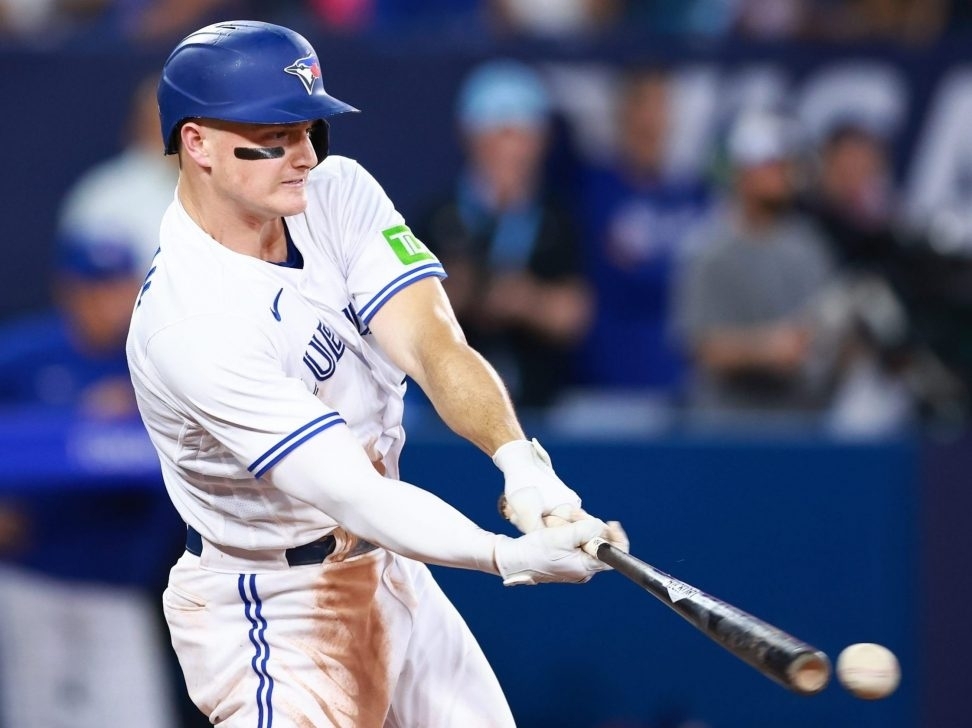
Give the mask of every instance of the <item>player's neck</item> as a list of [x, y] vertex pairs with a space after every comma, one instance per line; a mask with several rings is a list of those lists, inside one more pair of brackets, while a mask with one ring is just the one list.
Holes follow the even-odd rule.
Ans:
[[220, 244], [238, 253], [270, 261], [285, 260], [287, 254], [286, 241], [282, 219], [278, 216], [268, 218], [238, 210], [229, 200], [198, 194], [191, 184], [180, 183], [179, 187], [179, 199], [190, 218], [206, 233]]

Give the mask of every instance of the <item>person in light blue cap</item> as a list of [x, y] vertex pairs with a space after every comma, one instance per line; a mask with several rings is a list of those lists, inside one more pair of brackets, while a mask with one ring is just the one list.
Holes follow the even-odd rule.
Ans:
[[486, 62], [471, 71], [460, 88], [456, 104], [457, 124], [466, 157], [464, 168], [448, 198], [433, 209], [423, 237], [440, 258], [450, 276], [443, 282], [468, 338], [499, 371], [519, 406], [541, 408], [552, 404], [571, 380], [565, 365], [568, 352], [584, 333], [590, 320], [591, 302], [581, 267], [576, 222], [568, 211], [548, 190], [544, 174], [549, 148], [553, 103], [543, 80], [533, 68], [517, 60], [501, 59]]
[[545, 129], [551, 114], [551, 101], [545, 86], [535, 71], [525, 64], [514, 60], [503, 59], [485, 63], [472, 71], [463, 84], [457, 103], [457, 116], [464, 130], [472, 132], [505, 127], [520, 127]]

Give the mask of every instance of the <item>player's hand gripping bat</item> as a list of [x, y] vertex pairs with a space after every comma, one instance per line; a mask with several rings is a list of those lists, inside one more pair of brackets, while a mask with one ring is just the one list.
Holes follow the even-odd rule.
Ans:
[[[810, 695], [823, 691], [829, 681], [831, 672], [830, 661], [825, 653], [801, 641], [780, 629], [663, 572], [598, 537], [583, 546], [585, 551], [639, 585], [706, 635], [764, 675], [796, 693]], [[501, 496], [499, 504], [500, 512], [507, 517], [505, 497]]]

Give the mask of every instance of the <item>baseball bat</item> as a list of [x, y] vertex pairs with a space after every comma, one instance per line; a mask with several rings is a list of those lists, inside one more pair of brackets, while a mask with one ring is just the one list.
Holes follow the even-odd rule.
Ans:
[[[664, 572], [596, 537], [584, 545], [584, 550], [643, 588], [711, 639], [764, 675], [790, 690], [801, 695], [814, 695], [827, 687], [831, 673], [830, 661], [826, 654], [778, 628], [748, 613]], [[505, 498], [500, 498], [500, 511], [507, 518]]]

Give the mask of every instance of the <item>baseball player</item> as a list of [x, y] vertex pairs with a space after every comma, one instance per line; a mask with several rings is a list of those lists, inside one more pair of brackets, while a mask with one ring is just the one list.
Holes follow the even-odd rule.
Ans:
[[[501, 690], [470, 630], [431, 578], [425, 562], [499, 574], [507, 585], [552, 581], [584, 582], [604, 566], [578, 548], [596, 535], [628, 548], [622, 529], [586, 515], [576, 494], [556, 476], [538, 442], [526, 440], [496, 373], [465, 342], [441, 287], [442, 266], [412, 233], [374, 179], [354, 161], [328, 154], [328, 117], [356, 109], [324, 93], [317, 54], [302, 36], [284, 27], [244, 20], [210, 25], [180, 41], [164, 65], [158, 93], [165, 152], [178, 155], [181, 169], [176, 195], [161, 224], [160, 245], [135, 306], [127, 353], [141, 414], [159, 454], [167, 491], [188, 526], [186, 552], [173, 568], [162, 604], [191, 698], [212, 722], [229, 728], [419, 726], [511, 726], [514, 722]], [[526, 534], [515, 539], [485, 531], [431, 493], [398, 479], [405, 375], [420, 384], [450, 428], [485, 450], [503, 472], [513, 523]]]

